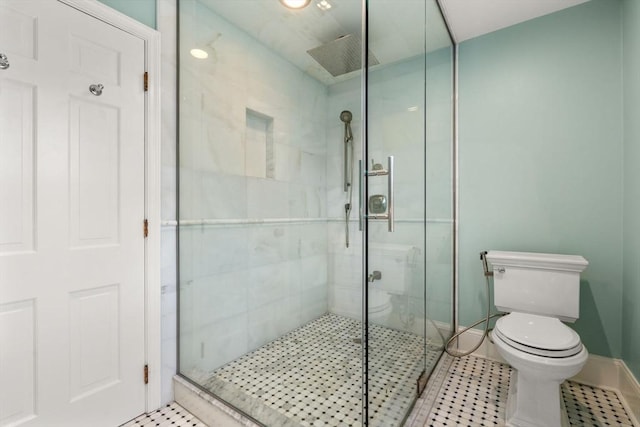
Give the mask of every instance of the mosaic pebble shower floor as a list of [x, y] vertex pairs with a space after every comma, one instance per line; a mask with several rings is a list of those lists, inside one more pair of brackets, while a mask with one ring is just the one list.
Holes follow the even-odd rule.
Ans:
[[[292, 421], [301, 426], [359, 426], [361, 417], [361, 373], [362, 345], [358, 342], [361, 335], [361, 322], [333, 314], [327, 314], [304, 326], [218, 369], [202, 382], [205, 387], [229, 402], [242, 402], [247, 413], [259, 403], [270, 409], [261, 411], [257, 419], [270, 421], [279, 426], [288, 424]], [[370, 426], [390, 427], [400, 425], [415, 396], [417, 379], [424, 368], [425, 341], [414, 334], [373, 325], [369, 329]], [[427, 355], [427, 363], [433, 367], [439, 354], [431, 350]]]

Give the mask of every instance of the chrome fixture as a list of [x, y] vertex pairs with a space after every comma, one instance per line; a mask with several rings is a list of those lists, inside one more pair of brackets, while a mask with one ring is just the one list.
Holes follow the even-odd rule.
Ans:
[[[384, 169], [381, 164], [376, 164], [372, 159], [372, 169], [369, 171], [362, 171], [362, 161], [360, 161], [360, 172], [359, 176], [360, 184], [360, 200], [363, 196], [362, 191], [363, 187], [362, 182], [364, 176], [370, 177], [377, 176], [387, 176], [388, 182], [388, 194], [386, 202], [388, 204], [386, 213], [376, 213], [377, 209], [372, 209], [372, 202], [370, 198], [369, 203], [369, 209], [373, 212], [366, 216], [367, 219], [380, 220], [388, 220], [388, 231], [393, 233], [395, 228], [394, 217], [394, 156], [389, 156], [387, 169]], [[359, 217], [360, 230], [362, 230], [362, 222], [365, 217], [361, 208], [360, 210], [360, 219]], [[375, 200], [373, 204], [379, 203], [381, 200]], [[380, 197], [379, 195], [371, 197]]]
[[89, 86], [89, 92], [96, 96], [100, 96], [101, 95], [104, 88], [105, 87], [101, 84], [93, 84]]
[[348, 200], [345, 206], [345, 242], [347, 249], [349, 246], [349, 222], [352, 205], [353, 188], [352, 188], [354, 164], [354, 152], [353, 135], [351, 126], [351, 122], [353, 117], [352, 112], [345, 110], [340, 113], [340, 120], [344, 123], [343, 152], [343, 191], [348, 193]]
[[10, 64], [6, 55], [2, 53], [0, 53], [0, 69], [4, 69], [2, 70], [9, 68]]
[[352, 115], [350, 111], [346, 110], [341, 112], [340, 119], [344, 124], [344, 135], [343, 142], [344, 140], [343, 171], [343, 191], [346, 193], [351, 185], [353, 174], [353, 136], [351, 127]]
[[[351, 34], [347, 34], [339, 37], [334, 40], [309, 50], [306, 52], [328, 72], [334, 77], [349, 73], [358, 70], [362, 68], [362, 43], [360, 37]], [[368, 55], [368, 66], [378, 65], [379, 62], [373, 53], [369, 50]]]
[[387, 208], [387, 199], [385, 195], [374, 195], [369, 197], [369, 212], [376, 214], [381, 214], [386, 212]]
[[382, 277], [381, 271], [375, 270], [368, 276], [368, 282], [373, 282], [376, 280], [380, 280]]

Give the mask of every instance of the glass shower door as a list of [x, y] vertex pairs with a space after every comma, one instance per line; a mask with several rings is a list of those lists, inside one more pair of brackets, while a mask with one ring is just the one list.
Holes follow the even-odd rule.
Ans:
[[[442, 351], [442, 338], [451, 326], [452, 250], [452, 48], [434, 0], [314, 0], [297, 9], [277, 0], [182, 0], [178, 2], [179, 22], [179, 343], [179, 373], [184, 379], [263, 425], [283, 427], [316, 426], [400, 426], [417, 398], [417, 378], [426, 378]], [[368, 44], [362, 42], [363, 8], [368, 12]], [[360, 52], [369, 52], [364, 69]]]
[[[452, 321], [453, 247], [453, 120], [453, 51], [450, 39], [435, 0], [369, 0], [368, 5], [368, 64], [366, 80], [366, 140], [362, 175], [365, 252], [363, 285], [366, 304], [365, 335], [366, 400], [365, 415], [369, 426], [399, 426], [404, 422], [442, 353], [444, 337], [450, 335]], [[391, 40], [400, 38], [402, 49], [388, 50]], [[372, 65], [371, 56], [383, 59], [385, 66]]]

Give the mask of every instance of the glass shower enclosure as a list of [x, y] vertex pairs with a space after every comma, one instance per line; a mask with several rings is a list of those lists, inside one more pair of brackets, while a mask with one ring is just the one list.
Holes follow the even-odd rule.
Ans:
[[179, 350], [179, 375], [264, 426], [402, 426], [452, 332], [454, 240], [453, 48], [436, 0], [311, 0], [305, 8], [289, 8], [284, 0], [179, 0], [179, 55]]

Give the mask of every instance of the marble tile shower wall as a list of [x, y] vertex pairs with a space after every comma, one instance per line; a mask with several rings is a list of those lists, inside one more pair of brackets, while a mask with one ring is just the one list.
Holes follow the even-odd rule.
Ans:
[[[180, 175], [181, 367], [184, 372], [212, 370], [327, 312], [326, 138], [327, 89], [197, 1], [183, 0], [180, 4], [181, 24], [186, 30], [181, 32]], [[204, 48], [210, 54], [206, 60], [197, 60], [187, 53], [194, 47]]]

